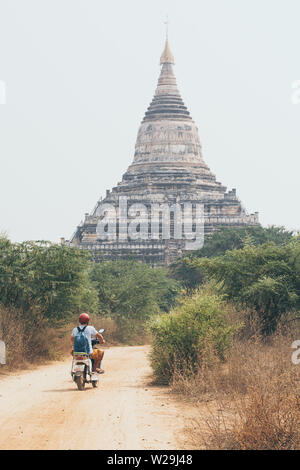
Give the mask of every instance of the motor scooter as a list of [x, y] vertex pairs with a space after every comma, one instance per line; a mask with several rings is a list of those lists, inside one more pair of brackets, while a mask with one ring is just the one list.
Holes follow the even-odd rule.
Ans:
[[[71, 370], [71, 375], [73, 380], [76, 384], [79, 390], [84, 390], [86, 383], [91, 383], [94, 389], [98, 386], [99, 377], [98, 373], [92, 370], [92, 361], [88, 354], [83, 353], [73, 355], [72, 365]], [[92, 340], [92, 345], [99, 344], [99, 340], [96, 339]], [[99, 333], [102, 334], [105, 330], [100, 328]]]

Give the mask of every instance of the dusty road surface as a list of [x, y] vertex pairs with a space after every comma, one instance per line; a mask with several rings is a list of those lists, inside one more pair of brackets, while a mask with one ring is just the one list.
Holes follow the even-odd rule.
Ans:
[[70, 370], [71, 360], [41, 367], [33, 371], [20, 373], [0, 379], [0, 449], [113, 449], [132, 450], [149, 449], [153, 450], [168, 449], [189, 449], [189, 444], [184, 435], [184, 429], [193, 413], [186, 406], [170, 396], [166, 388], [149, 386], [151, 370], [147, 359], [148, 347], [115, 347], [106, 349], [103, 367], [107, 372], [100, 376], [99, 387], [94, 390], [89, 383], [84, 391], [78, 391], [75, 383], [71, 381]]

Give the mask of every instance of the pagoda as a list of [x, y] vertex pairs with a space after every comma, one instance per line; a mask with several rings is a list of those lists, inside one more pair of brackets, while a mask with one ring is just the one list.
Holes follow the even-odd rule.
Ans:
[[[154, 266], [170, 264], [178, 257], [200, 247], [198, 244], [187, 243], [187, 239], [191, 240], [198, 221], [202, 228], [203, 238], [221, 227], [228, 227], [258, 225], [258, 213], [247, 214], [236, 194], [235, 188], [229, 191], [216, 178], [204, 161], [197, 127], [182, 99], [178, 89], [173, 69], [174, 59], [170, 49], [167, 35], [164, 51], [160, 59], [161, 70], [153, 100], [147, 110], [138, 131], [133, 161], [116, 187], [106, 191], [106, 196], [98, 201], [94, 210], [90, 213], [85, 214], [85, 219], [77, 228], [69, 243], [73, 246], [91, 250], [95, 260], [128, 258], [130, 256]], [[163, 210], [167, 207], [172, 208], [166, 216], [169, 223], [169, 231], [164, 231], [163, 222]], [[178, 230], [185, 214], [188, 214], [189, 230]], [[105, 232], [103, 222], [112, 223], [113, 230]], [[112, 216], [108, 216], [105, 208], [116, 208]], [[127, 214], [119, 208], [126, 203]], [[135, 230], [129, 230], [130, 224], [134, 224]], [[153, 207], [157, 210], [154, 216]], [[138, 220], [134, 222], [134, 214]]]

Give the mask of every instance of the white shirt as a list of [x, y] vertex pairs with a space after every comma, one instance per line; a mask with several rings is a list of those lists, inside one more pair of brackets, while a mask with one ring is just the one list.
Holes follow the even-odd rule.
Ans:
[[[84, 333], [87, 339], [88, 339], [89, 349], [89, 353], [90, 355], [93, 351], [92, 344], [92, 337], [94, 337], [97, 335], [98, 331], [92, 326], [87, 326], [84, 331]], [[73, 329], [72, 333], [72, 337], [74, 337], [77, 335], [78, 331], [77, 327]], [[83, 325], [79, 325], [80, 329], [83, 329], [84, 327]]]

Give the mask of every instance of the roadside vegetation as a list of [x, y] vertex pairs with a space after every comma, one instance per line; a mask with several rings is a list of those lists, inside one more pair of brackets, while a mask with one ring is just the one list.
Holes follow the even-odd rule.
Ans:
[[175, 394], [193, 403], [195, 408], [195, 418], [187, 432], [195, 448], [241, 450], [294, 450], [300, 448], [300, 410], [299, 395], [300, 373], [299, 366], [292, 363], [292, 351], [291, 346], [296, 337], [299, 337], [300, 329], [295, 330], [286, 325], [280, 325], [276, 333], [272, 334], [267, 340], [260, 336], [259, 329], [253, 328], [253, 334], [249, 336], [249, 330], [242, 330], [236, 335], [224, 362], [216, 356], [208, 362], [202, 361], [193, 375], [184, 374], [175, 369], [170, 385]]
[[252, 246], [257, 247], [264, 244], [273, 244], [279, 246], [284, 246], [294, 239], [293, 233], [286, 230], [282, 227], [273, 226], [266, 228], [259, 226], [248, 227], [228, 228], [223, 228], [215, 232], [206, 238], [204, 247], [200, 250], [194, 252], [190, 255], [186, 257], [180, 258], [171, 266], [170, 272], [171, 276], [178, 280], [188, 289], [193, 289], [204, 281], [204, 274], [197, 266], [197, 260], [203, 258], [217, 258], [224, 255], [228, 251], [239, 250], [247, 246]]
[[174, 303], [180, 289], [180, 283], [169, 277], [164, 269], [154, 269], [133, 260], [105, 261], [98, 264], [90, 262], [91, 254], [87, 251], [42, 241], [36, 242], [13, 243], [3, 235], [0, 239], [0, 339], [6, 343], [7, 353], [7, 364], [9, 368], [22, 367], [27, 364], [60, 357], [70, 351], [70, 330], [77, 324], [78, 314], [85, 311], [91, 314], [92, 322], [95, 326], [106, 328], [106, 339], [112, 344], [144, 344], [149, 341], [149, 333], [146, 324], [150, 317], [161, 312], [167, 312]]
[[67, 247], [44, 242], [37, 242], [13, 243], [3, 236], [0, 240], [0, 338], [5, 341], [7, 350], [7, 363], [9, 367], [18, 367], [28, 362], [40, 361], [45, 358], [55, 358], [59, 349], [58, 343], [61, 337], [61, 329], [70, 319], [73, 315], [85, 310], [97, 313], [98, 305], [97, 293], [88, 279], [88, 273], [89, 259], [86, 253]]
[[185, 286], [186, 293], [169, 315], [153, 319], [151, 326], [153, 338], [151, 357], [155, 378], [159, 383], [168, 383], [174, 392], [180, 394], [181, 399], [191, 400], [195, 406], [195, 419], [189, 431], [196, 448], [219, 449], [300, 449], [300, 366], [292, 362], [292, 342], [300, 338], [300, 238], [281, 228], [272, 227], [267, 229], [253, 227], [245, 229], [223, 229], [211, 236], [202, 250], [178, 261], [170, 268], [171, 275]]
[[191, 295], [185, 295], [178, 301], [178, 305], [168, 314], [161, 315], [154, 318], [150, 324], [152, 336], [152, 346], [151, 359], [154, 376], [159, 383], [168, 383], [172, 380], [174, 373], [181, 373], [189, 377], [196, 373], [202, 362], [208, 363], [215, 357], [224, 361], [231, 344], [234, 334], [240, 326], [230, 321], [227, 314], [227, 306], [220, 295], [214, 293], [213, 285], [209, 285], [197, 290]]
[[115, 338], [122, 343], [133, 344], [144, 344], [149, 341], [149, 331], [147, 327], [147, 322], [152, 316], [166, 312], [173, 306], [181, 288], [179, 282], [169, 277], [166, 270], [162, 268], [158, 268], [152, 269], [147, 265], [131, 260], [122, 260], [118, 261], [106, 261], [99, 263], [93, 265], [90, 272], [90, 278], [98, 294], [99, 306], [101, 313], [105, 318], [113, 321], [115, 325]]

